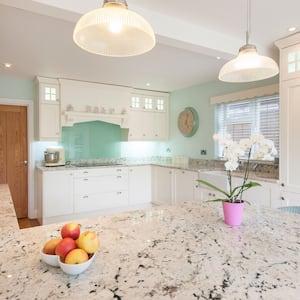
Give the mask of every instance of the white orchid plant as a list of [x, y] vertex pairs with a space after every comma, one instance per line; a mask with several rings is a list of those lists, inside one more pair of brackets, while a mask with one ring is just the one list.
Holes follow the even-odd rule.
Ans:
[[[213, 139], [219, 143], [223, 150], [224, 159], [226, 159], [225, 168], [227, 173], [228, 185], [228, 190], [225, 191], [206, 181], [200, 179], [197, 181], [219, 192], [224, 195], [224, 198], [213, 199], [208, 201], [234, 202], [235, 203], [243, 202], [243, 192], [255, 186], [260, 186], [259, 183], [251, 181], [248, 182], [249, 174], [250, 159], [259, 160], [271, 160], [277, 153], [272, 140], [265, 139], [263, 135], [257, 134], [253, 135], [249, 138], [240, 140], [239, 142], [233, 141], [229, 134], [221, 135], [223, 134], [214, 134]], [[232, 172], [238, 169], [240, 157], [247, 155], [246, 167], [243, 179], [242, 185], [234, 187], [232, 185]]]

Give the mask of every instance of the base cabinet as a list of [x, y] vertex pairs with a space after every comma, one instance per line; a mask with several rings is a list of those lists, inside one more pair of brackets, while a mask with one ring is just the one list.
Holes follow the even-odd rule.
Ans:
[[70, 215], [74, 213], [73, 192], [73, 173], [68, 171], [55, 171], [51, 172], [38, 172], [38, 219], [40, 224], [44, 224], [48, 223], [48, 219], [54, 218], [60, 216]]
[[87, 170], [74, 175], [74, 213], [79, 213], [123, 207], [128, 206], [128, 172], [127, 168], [107, 168], [89, 171]]
[[185, 170], [175, 169], [174, 188], [174, 202], [176, 203], [197, 200], [198, 196], [197, 195], [197, 185], [198, 173], [197, 171], [193, 171]]
[[152, 169], [152, 192], [153, 190], [152, 202], [155, 204], [172, 204], [173, 202], [173, 188], [174, 174], [174, 170], [171, 168], [157, 166], [153, 166]]
[[135, 166], [129, 167], [128, 173], [129, 187], [129, 205], [133, 205], [150, 204], [152, 199], [151, 176], [151, 166], [147, 165], [143, 166]]
[[153, 184], [152, 188], [153, 192], [153, 203], [158, 204], [172, 204], [182, 202], [198, 200], [199, 198], [198, 185], [197, 181], [198, 175], [197, 171], [193, 171], [164, 167], [157, 166], [153, 166], [153, 171], [152, 176]]

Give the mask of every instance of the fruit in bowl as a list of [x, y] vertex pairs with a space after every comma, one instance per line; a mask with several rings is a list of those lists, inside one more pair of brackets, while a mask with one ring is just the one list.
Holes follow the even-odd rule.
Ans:
[[53, 238], [51, 239], [45, 243], [41, 251], [40, 252], [41, 259], [47, 264], [51, 266], [58, 267], [59, 267], [59, 265], [58, 260], [59, 256], [55, 254], [55, 250], [57, 245], [59, 244], [62, 239], [60, 238]]
[[83, 233], [82, 233], [76, 241], [77, 244], [79, 248], [84, 249], [87, 253], [92, 254], [96, 252], [98, 250], [99, 246], [99, 240], [96, 233], [91, 231], [87, 231]]
[[61, 229], [61, 234], [62, 238], [69, 237], [75, 240], [80, 236], [80, 228], [79, 224], [72, 222], [71, 223], [65, 224]]
[[64, 225], [60, 230], [61, 238], [53, 238], [45, 243], [41, 253], [41, 257], [43, 261], [52, 266], [60, 266], [65, 273], [72, 275], [80, 274], [88, 268], [94, 259], [95, 253], [100, 247], [99, 239], [96, 233], [92, 231], [86, 231], [80, 234], [80, 226], [76, 223], [72, 222]]
[[43, 250], [43, 253], [51, 255], [55, 255], [55, 249], [58, 244], [59, 244], [62, 239], [60, 238], [53, 238], [51, 239], [45, 243], [42, 252]]
[[77, 245], [75, 240], [69, 237], [65, 237], [58, 243], [55, 249], [55, 254], [58, 255], [64, 259], [68, 253], [72, 250], [77, 248]]
[[[91, 264], [94, 259], [95, 255], [95, 252], [94, 255], [93, 253], [89, 259], [85, 261], [80, 263], [67, 263], [62, 261], [61, 258], [58, 261], [60, 268], [67, 274], [72, 275], [76, 275], [81, 273], [87, 270]], [[73, 250], [70, 252], [77, 250], [76, 248], [75, 250]], [[84, 251], [85, 250], [79, 249], [78, 250], [80, 250]]]

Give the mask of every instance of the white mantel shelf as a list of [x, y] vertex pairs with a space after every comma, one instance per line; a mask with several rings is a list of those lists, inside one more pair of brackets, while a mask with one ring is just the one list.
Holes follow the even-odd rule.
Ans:
[[48, 266], [40, 260], [39, 252], [43, 244], [50, 235], [59, 235], [59, 230], [62, 224], [55, 224], [19, 230], [14, 221], [11, 225], [7, 224], [13, 221], [6, 216], [7, 209], [11, 210], [12, 202], [8, 194], [7, 186], [0, 185], [0, 197], [5, 200], [6, 208], [0, 214], [0, 220], [6, 221], [2, 231], [0, 249], [1, 253], [0, 262], [1, 267], [0, 282], [1, 295], [3, 299], [97, 299], [120, 299], [124, 300], [143, 299], [172, 299], [176, 300], [189, 299], [299, 299], [300, 289], [300, 246], [299, 242], [300, 220], [298, 215], [262, 208], [258, 210], [250, 206], [246, 207], [243, 226], [233, 228], [224, 224], [219, 203], [185, 203], [167, 206], [158, 206], [148, 209], [81, 220], [78, 220], [84, 230], [93, 230], [99, 235], [101, 247], [89, 269], [78, 276], [67, 276], [58, 268]]
[[126, 114], [121, 114], [99, 113], [87, 112], [69, 111], [66, 111], [62, 112], [62, 126], [73, 126], [75, 123], [79, 123], [91, 121], [101, 121], [113, 124], [118, 125], [122, 128], [128, 128], [128, 115]]

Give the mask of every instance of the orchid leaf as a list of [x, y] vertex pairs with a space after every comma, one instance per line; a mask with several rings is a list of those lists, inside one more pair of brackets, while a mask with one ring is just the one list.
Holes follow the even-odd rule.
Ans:
[[227, 193], [216, 186], [206, 181], [200, 179], [196, 180], [200, 183], [201, 183], [223, 194], [227, 197], [230, 198], [230, 194]]

